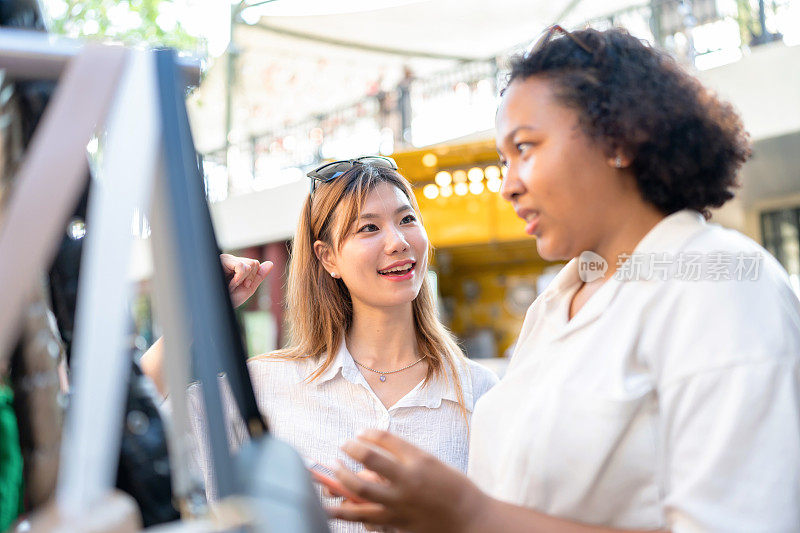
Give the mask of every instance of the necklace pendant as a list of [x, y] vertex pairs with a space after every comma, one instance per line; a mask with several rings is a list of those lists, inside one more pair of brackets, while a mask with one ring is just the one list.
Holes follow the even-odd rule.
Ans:
[[385, 382], [386, 381], [386, 377], [385, 375], [381, 375], [379, 379], [380, 379], [381, 382]]

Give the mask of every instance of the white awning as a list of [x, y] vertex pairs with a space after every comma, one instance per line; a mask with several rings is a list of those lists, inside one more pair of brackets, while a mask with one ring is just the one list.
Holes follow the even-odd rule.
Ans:
[[[558, 22], [568, 28], [578, 26], [587, 21], [628, 7], [643, 4], [643, 0], [566, 1], [520, 0], [372, 0], [278, 0], [243, 11], [242, 19], [252, 24], [238, 23], [235, 30], [235, 43], [239, 52], [233, 96], [234, 107], [232, 140], [236, 142], [286, 123], [290, 123], [352, 103], [365, 96], [379, 84], [386, 88], [395, 87], [407, 66], [417, 78], [453, 69], [464, 60], [488, 59], [535, 40], [548, 25]], [[216, 60], [201, 87], [192, 98], [192, 116], [199, 150], [208, 151], [224, 146], [226, 60], [224, 55]]]

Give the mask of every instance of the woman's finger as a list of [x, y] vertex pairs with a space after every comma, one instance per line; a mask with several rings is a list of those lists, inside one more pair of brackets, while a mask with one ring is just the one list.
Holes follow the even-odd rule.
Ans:
[[250, 276], [248, 281], [250, 281], [250, 286], [255, 290], [261, 282], [261, 264], [258, 259], [254, 259], [250, 265]]
[[235, 257], [228, 254], [220, 254], [220, 259], [223, 269], [224, 273], [226, 277], [234, 275], [234, 268], [237, 262]]
[[246, 274], [246, 267], [241, 261], [237, 260], [233, 268], [234, 273], [234, 277], [231, 281], [231, 288], [234, 288], [241, 284], [242, 281]]
[[401, 459], [418, 455], [422, 450], [405, 440], [387, 431], [374, 429], [370, 429], [365, 431], [357, 437], [358, 441], [376, 446], [385, 450]]
[[361, 439], [347, 441], [341, 448], [344, 452], [352, 458], [365, 466], [366, 468], [390, 481], [396, 481], [400, 475], [402, 470], [402, 465], [389, 452]]
[[272, 269], [274, 267], [274, 263], [270, 261], [265, 261], [261, 263], [258, 269], [258, 273], [260, 281], [263, 281]]
[[252, 267], [251, 273], [247, 281], [247, 288], [255, 291], [260, 285], [274, 266], [272, 262], [268, 261], [259, 264], [259, 261], [254, 261], [254, 265]]
[[367, 469], [363, 469], [355, 474], [364, 479], [368, 481], [380, 482], [384, 482], [385, 478], [384, 478], [375, 472]]
[[388, 510], [383, 505], [372, 503], [357, 504], [349, 502], [345, 502], [337, 507], [328, 507], [326, 510], [330, 518], [336, 518], [353, 522], [364, 522], [376, 525], [390, 524], [391, 516]]
[[355, 495], [364, 499], [379, 503], [392, 503], [397, 500], [396, 491], [392, 486], [385, 483], [370, 481], [359, 476], [347, 468], [341, 461], [337, 461], [339, 466], [335, 470], [336, 477], [343, 485]]
[[363, 525], [367, 531], [383, 533], [388, 533], [394, 531], [394, 529], [388, 526], [377, 525], [375, 524], [363, 523]]
[[244, 262], [246, 270], [245, 276], [243, 280], [243, 284], [245, 288], [250, 289], [256, 281], [258, 274], [258, 268], [259, 262], [256, 260], [246, 259]]

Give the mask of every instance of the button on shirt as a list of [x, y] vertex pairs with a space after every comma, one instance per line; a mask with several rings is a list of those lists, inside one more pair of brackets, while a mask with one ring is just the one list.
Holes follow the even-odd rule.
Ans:
[[[332, 364], [314, 381], [306, 381], [322, 363], [318, 360], [287, 361], [266, 356], [250, 358], [248, 365], [258, 405], [268, 421], [272, 433], [290, 444], [302, 455], [325, 465], [335, 466], [337, 458], [356, 471], [361, 468], [339, 449], [342, 444], [370, 428], [387, 430], [431, 453], [444, 462], [466, 472], [468, 457], [468, 425], [458, 405], [455, 388], [441, 379], [435, 379], [423, 386], [422, 382], [388, 409], [381, 402], [359, 370], [343, 342]], [[459, 375], [468, 419], [471, 415], [475, 401], [497, 382], [496, 374], [479, 364], [465, 358]], [[197, 440], [196, 459], [204, 475], [210, 499], [214, 497], [213, 481], [210, 477], [208, 446], [201, 397], [194, 385], [189, 392], [191, 424]], [[229, 388], [224, 384], [227, 418], [236, 421], [228, 427], [230, 441], [236, 447], [245, 439], [245, 430], [230, 397]], [[336, 520], [330, 522], [333, 531], [348, 532], [366, 531], [362, 525]], [[342, 500], [323, 497], [323, 504], [332, 505]]]
[[[645, 236], [632, 256], [657, 258], [668, 266], [659, 276], [654, 268], [637, 280], [609, 279], [570, 320], [570, 302], [581, 285], [576, 259], [569, 263], [530, 308], [506, 375], [481, 401], [474, 411], [469, 474], [483, 490], [502, 500], [575, 521], [626, 529], [666, 528], [672, 531], [785, 532], [800, 530], [800, 305], [781, 266], [757, 244], [737, 232], [707, 223], [697, 211], [682, 211], [665, 218]], [[737, 277], [736, 261], [758, 257], [758, 271]], [[685, 268], [688, 257], [700, 258], [699, 277]], [[727, 275], [714, 265], [722, 259], [734, 262]]]

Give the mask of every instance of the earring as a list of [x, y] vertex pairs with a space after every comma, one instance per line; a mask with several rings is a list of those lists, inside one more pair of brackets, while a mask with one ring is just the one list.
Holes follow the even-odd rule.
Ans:
[[621, 156], [617, 155], [614, 162], [616, 168], [621, 168], [623, 163], [622, 160]]
[[337, 274], [334, 272], [330, 272], [330, 274], [333, 278], [337, 278]]

